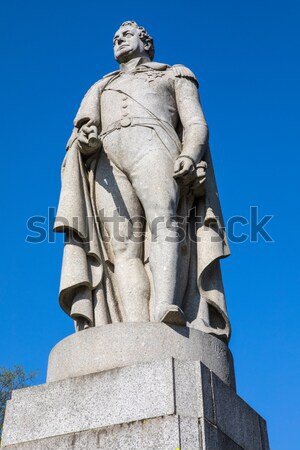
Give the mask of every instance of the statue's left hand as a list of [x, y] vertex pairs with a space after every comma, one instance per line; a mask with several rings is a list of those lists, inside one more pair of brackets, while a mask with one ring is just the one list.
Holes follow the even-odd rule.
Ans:
[[176, 160], [174, 166], [174, 172], [173, 177], [183, 184], [188, 184], [195, 179], [195, 165], [194, 161], [190, 158], [186, 156], [179, 156]]

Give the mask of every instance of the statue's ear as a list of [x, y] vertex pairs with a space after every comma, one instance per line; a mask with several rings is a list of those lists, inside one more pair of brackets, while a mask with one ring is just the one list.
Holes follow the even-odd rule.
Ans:
[[148, 53], [151, 47], [151, 44], [149, 42], [144, 44], [144, 48]]

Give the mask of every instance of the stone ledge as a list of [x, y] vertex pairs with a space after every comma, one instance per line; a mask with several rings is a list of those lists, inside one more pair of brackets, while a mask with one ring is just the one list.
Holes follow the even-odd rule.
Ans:
[[167, 360], [149, 364], [143, 364], [75, 378], [19, 390], [13, 392], [12, 398], [8, 403], [6, 411], [2, 442], [5, 445], [34, 440], [86, 430], [173, 414], [175, 410], [173, 384], [173, 362], [171, 358]]
[[[174, 415], [127, 423], [125, 424], [102, 428], [59, 436], [55, 436], [48, 438], [6, 446], [4, 450], [121, 450], [174, 450], [177, 448], [187, 449], [191, 450], [196, 448], [197, 441], [192, 442], [193, 436], [186, 436], [184, 440], [188, 442], [188, 446], [182, 446], [180, 436], [179, 417]], [[193, 424], [193, 435], [198, 438], [197, 422], [189, 425], [188, 431], [191, 432], [191, 427]], [[185, 429], [188, 425], [185, 421]]]

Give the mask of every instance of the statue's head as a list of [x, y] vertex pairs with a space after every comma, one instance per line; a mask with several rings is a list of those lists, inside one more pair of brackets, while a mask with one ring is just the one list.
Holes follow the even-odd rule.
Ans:
[[123, 23], [117, 31], [114, 36], [113, 42], [114, 46], [114, 55], [116, 60], [120, 63], [124, 63], [129, 61], [134, 58], [141, 57], [149, 57], [152, 62], [154, 55], [154, 45], [153, 40], [146, 31], [144, 27], [139, 26], [136, 22], [132, 21], [128, 21]]

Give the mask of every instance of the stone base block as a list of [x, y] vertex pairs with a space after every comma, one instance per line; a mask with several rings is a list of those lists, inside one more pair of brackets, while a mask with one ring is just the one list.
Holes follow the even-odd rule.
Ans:
[[[93, 450], [99, 449], [108, 450], [175, 450], [180, 448], [180, 418], [177, 416], [166, 416], [157, 418], [133, 422], [126, 424], [80, 432], [66, 435], [53, 437], [5, 447], [6, 450]], [[186, 449], [199, 449], [197, 423], [195, 419], [191, 419], [195, 433], [187, 436]]]
[[6, 450], [151, 450], [269, 450], [265, 421], [252, 409], [227, 385], [204, 365], [198, 361], [182, 361], [169, 358], [163, 361], [139, 364], [64, 380], [15, 391], [7, 406], [2, 443]]

